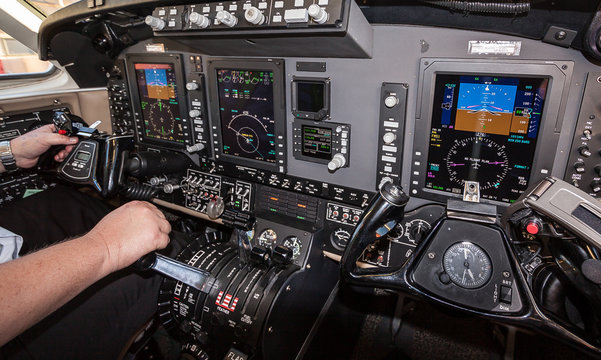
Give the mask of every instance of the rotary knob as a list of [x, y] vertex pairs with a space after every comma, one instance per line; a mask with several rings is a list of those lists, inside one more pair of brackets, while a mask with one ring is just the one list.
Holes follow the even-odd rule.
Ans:
[[383, 140], [385, 144], [389, 144], [393, 143], [396, 139], [396, 135], [394, 133], [390, 132], [386, 132], [383, 136]]
[[590, 185], [593, 192], [597, 194], [597, 193], [601, 192], [601, 181], [597, 180], [593, 180]]
[[577, 161], [579, 162], [574, 163], [574, 168], [577, 174], [578, 173], [584, 173], [586, 170], [585, 164], [583, 162]]
[[332, 160], [328, 163], [328, 168], [330, 171], [334, 171], [346, 165], [346, 159], [343, 154], [339, 153], [338, 153], [333, 156]]
[[207, 215], [212, 219], [216, 219], [220, 217], [223, 213], [225, 209], [225, 204], [222, 198], [221, 197], [217, 197], [211, 200], [210, 200], [207, 206]]
[[584, 145], [583, 145], [578, 148], [578, 153], [584, 157], [590, 157], [592, 154], [588, 146]]
[[194, 82], [190, 82], [186, 84], [186, 89], [189, 91], [194, 91], [198, 89], [199, 87], [198, 83]]
[[327, 12], [317, 4], [313, 4], [309, 6], [308, 10], [308, 14], [313, 20], [315, 22], [319, 24], [322, 24], [328, 21], [329, 16]]
[[583, 133], [582, 137], [588, 140], [590, 140], [592, 137], [592, 131], [589, 129], [585, 129], [583, 132]]
[[246, 21], [252, 24], [257, 25], [262, 25], [265, 21], [265, 17], [263, 13], [257, 8], [253, 6], [252, 6], [247, 9], [246, 10], [244, 14]]
[[229, 27], [233, 27], [237, 24], [238, 20], [237, 17], [233, 15], [227, 11], [223, 10], [221, 10], [217, 12], [215, 19], [216, 19], [217, 23], [222, 24], [223, 24]]
[[148, 15], [145, 19], [145, 23], [149, 26], [155, 31], [159, 31], [164, 29], [166, 24], [164, 20], [158, 18], [150, 15]]
[[202, 14], [196, 12], [192, 12], [189, 16], [189, 20], [192, 24], [196, 25], [201, 28], [205, 28], [209, 26], [210, 25], [210, 21], [208, 17]]
[[397, 105], [399, 100], [398, 99], [397, 97], [393, 95], [389, 95], [384, 99], [384, 103], [387, 108], [391, 108]]
[[430, 224], [424, 221], [418, 221], [418, 222], [411, 224], [410, 228], [409, 229], [409, 234], [412, 239], [417, 243], [418, 243], [422, 240], [425, 235], [427, 235], [431, 228]]
[[193, 109], [189, 111], [189, 116], [192, 118], [196, 118], [201, 116], [201, 111], [196, 109]]

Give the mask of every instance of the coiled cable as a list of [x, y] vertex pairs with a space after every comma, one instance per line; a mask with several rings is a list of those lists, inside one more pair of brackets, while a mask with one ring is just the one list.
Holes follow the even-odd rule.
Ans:
[[470, 1], [448, 0], [421, 0], [424, 2], [432, 5], [446, 8], [453, 11], [484, 13], [499, 14], [517, 14], [526, 13], [530, 11], [531, 6], [530, 2], [486, 2]]
[[136, 183], [128, 183], [123, 191], [124, 196], [129, 199], [135, 200], [139, 200], [150, 201], [159, 191], [159, 189], [147, 184]]

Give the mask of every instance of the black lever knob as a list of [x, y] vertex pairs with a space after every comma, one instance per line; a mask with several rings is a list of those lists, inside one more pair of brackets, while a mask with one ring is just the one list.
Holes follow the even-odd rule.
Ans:
[[284, 246], [279, 245], [274, 248], [272, 258], [274, 262], [280, 265], [284, 266], [290, 263], [291, 263], [293, 255], [293, 250], [289, 248]]
[[267, 265], [268, 265], [271, 257], [270, 250], [260, 245], [255, 245], [251, 250], [250, 257], [250, 261], [255, 264], [260, 266]]

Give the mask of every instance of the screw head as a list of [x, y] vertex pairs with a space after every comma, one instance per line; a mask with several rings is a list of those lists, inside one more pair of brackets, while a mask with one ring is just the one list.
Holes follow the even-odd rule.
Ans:
[[558, 31], [554, 34], [554, 38], [557, 40], [561, 41], [566, 39], [567, 37], [567, 32], [562, 30], [559, 31]]
[[431, 252], [427, 254], [428, 258], [430, 259], [434, 259], [435, 257], [435, 253]]

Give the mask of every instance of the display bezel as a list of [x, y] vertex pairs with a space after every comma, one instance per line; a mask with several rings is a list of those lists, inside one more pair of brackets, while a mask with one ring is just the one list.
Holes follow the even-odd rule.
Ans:
[[[182, 149], [191, 144], [191, 134], [188, 113], [187, 99], [185, 91], [185, 80], [183, 71], [182, 58], [179, 54], [164, 54], [158, 55], [152, 54], [135, 54], [126, 56], [126, 66], [128, 74], [128, 82], [131, 95], [132, 106], [134, 111], [134, 117], [136, 124], [136, 138], [139, 143], [177, 149]], [[137, 77], [135, 67], [136, 64], [165, 64], [173, 66], [176, 78], [176, 91], [179, 103], [179, 107], [184, 141], [183, 143], [155, 138], [146, 136], [144, 130], [144, 121], [140, 101], [140, 95], [137, 82]]]
[[[294, 76], [291, 85], [291, 108], [293, 116], [299, 119], [305, 119], [318, 121], [330, 118], [330, 79], [326, 78], [302, 77], [298, 77]], [[314, 84], [319, 84], [323, 85], [323, 105], [321, 109], [315, 112], [304, 111], [298, 109], [299, 105], [298, 97], [299, 93], [298, 88], [299, 83]]]
[[[420, 198], [443, 202], [450, 198], [462, 198], [462, 195], [428, 188], [425, 187], [425, 176], [427, 168], [434, 101], [436, 75], [455, 75], [544, 78], [548, 78], [549, 82], [533, 159], [528, 186], [534, 184], [553, 173], [553, 165], [567, 97], [562, 94], [567, 94], [573, 67], [572, 62], [566, 61], [494, 61], [467, 59], [454, 59], [422, 58], [420, 64], [420, 75], [417, 107], [416, 111], [410, 179], [410, 195]], [[509, 206], [511, 203], [481, 198], [481, 202], [491, 203], [503, 207]]]
[[[212, 123], [212, 132], [215, 158], [221, 160], [241, 165], [283, 173], [286, 173], [286, 127], [284, 73], [284, 60], [280, 59], [209, 59], [207, 68], [209, 83], [209, 107]], [[221, 129], [222, 125], [220, 113], [220, 109], [217, 72], [219, 70], [273, 71], [273, 99], [275, 144], [276, 154], [274, 163], [241, 157], [224, 153]]]

